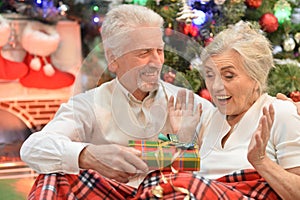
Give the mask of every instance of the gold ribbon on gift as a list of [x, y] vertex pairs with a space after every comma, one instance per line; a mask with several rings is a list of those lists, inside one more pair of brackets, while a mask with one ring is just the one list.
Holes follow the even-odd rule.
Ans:
[[[175, 191], [180, 192], [186, 194], [184, 200], [190, 200], [190, 192], [186, 189], [182, 187], [178, 187], [173, 184], [172, 181], [172, 174], [177, 174], [179, 171], [172, 166], [172, 164], [183, 152], [183, 150], [179, 148], [176, 148], [177, 151], [176, 151], [172, 157], [170, 166], [171, 168], [170, 178], [166, 178], [166, 177], [162, 171], [162, 170], [164, 167], [164, 156], [163, 147], [165, 146], [172, 145], [172, 142], [170, 141], [166, 141], [168, 142], [158, 142], [158, 146], [157, 150], [154, 154], [159, 168], [160, 169], [161, 179], [159, 182], [163, 182], [165, 184], [169, 183]], [[163, 198], [163, 187], [159, 184], [152, 189], [152, 193], [155, 197], [159, 198]]]

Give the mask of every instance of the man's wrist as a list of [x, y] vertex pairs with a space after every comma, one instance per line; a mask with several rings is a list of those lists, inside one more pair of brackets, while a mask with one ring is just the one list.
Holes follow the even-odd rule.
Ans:
[[89, 163], [92, 161], [89, 161], [89, 157], [91, 156], [88, 155], [89, 153], [87, 148], [89, 147], [87, 146], [83, 148], [79, 155], [79, 168], [84, 169], [88, 169], [90, 168]]

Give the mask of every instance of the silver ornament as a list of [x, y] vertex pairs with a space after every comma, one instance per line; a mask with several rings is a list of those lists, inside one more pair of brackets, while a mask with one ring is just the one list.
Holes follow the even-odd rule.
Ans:
[[274, 46], [273, 51], [273, 53], [274, 55], [282, 52], [282, 50], [283, 50], [281, 46], [278, 45]]
[[291, 22], [294, 24], [300, 24], [300, 8], [294, 8], [293, 12], [291, 16]]

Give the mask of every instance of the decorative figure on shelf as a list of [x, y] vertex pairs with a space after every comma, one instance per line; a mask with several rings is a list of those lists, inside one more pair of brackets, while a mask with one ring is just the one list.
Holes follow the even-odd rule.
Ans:
[[190, 6], [188, 6], [185, 0], [182, 0], [183, 7], [179, 9], [182, 11], [177, 14], [179, 17], [176, 18], [177, 21], [182, 22], [182, 21], [186, 23], [186, 24], [190, 24], [192, 21], [192, 19], [194, 19], [198, 17], [193, 11]]

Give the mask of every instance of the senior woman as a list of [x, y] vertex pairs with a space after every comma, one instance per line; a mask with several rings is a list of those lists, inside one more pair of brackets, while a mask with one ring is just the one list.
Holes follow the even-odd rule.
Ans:
[[[300, 199], [300, 118], [293, 102], [280, 100], [270, 96], [266, 92], [266, 83], [270, 69], [274, 67], [271, 46], [267, 38], [256, 30], [252, 29], [248, 23], [241, 21], [217, 35], [214, 39], [202, 52], [201, 57], [203, 64], [202, 70], [207, 88], [211, 94], [215, 109], [213, 113], [207, 120], [200, 123], [201, 127], [198, 133], [200, 147], [201, 166], [197, 176], [204, 177], [207, 181], [215, 180], [226, 175], [249, 169], [255, 170], [280, 198], [287, 199]], [[194, 121], [199, 119], [199, 112], [193, 113], [193, 108], [182, 103], [186, 96], [185, 92], [177, 96], [175, 105], [172, 97], [169, 103], [170, 118], [174, 132], [178, 134], [180, 140], [184, 141], [191, 138], [194, 128], [190, 127], [186, 131], [186, 126], [181, 125], [181, 121]], [[190, 102], [193, 102], [192, 95], [189, 95]]]
[[201, 163], [200, 171], [193, 174], [182, 172], [175, 172], [176, 175], [160, 175], [157, 171], [150, 174], [141, 185], [137, 194], [141, 196], [150, 196], [154, 193], [165, 199], [172, 199], [177, 191], [195, 199], [300, 199], [300, 117], [297, 113], [297, 108], [293, 102], [280, 100], [270, 96], [266, 92], [266, 83], [270, 69], [274, 67], [271, 46], [266, 37], [256, 30], [252, 29], [248, 23], [241, 21], [217, 35], [214, 39], [204, 50], [201, 55], [206, 85], [212, 97], [215, 109], [209, 117], [201, 120], [197, 128], [194, 122], [200, 118], [201, 109], [196, 111], [193, 107], [193, 95], [189, 94], [189, 103], [185, 104], [186, 91], [181, 91], [177, 96], [175, 105], [172, 97], [169, 101], [169, 114], [173, 132], [178, 134], [179, 140], [186, 142], [190, 141], [196, 129], [199, 142]]
[[206, 85], [216, 106], [216, 110], [206, 125], [201, 127], [205, 128], [200, 154], [202, 157], [200, 175], [214, 179], [233, 172], [237, 170], [254, 168], [267, 182], [282, 199], [300, 199], [300, 119], [294, 104], [288, 101], [282, 101], [270, 96], [266, 92], [266, 83], [269, 71], [274, 66], [271, 48], [268, 40], [260, 33], [252, 28], [245, 22], [240, 22], [230, 28], [217, 35], [212, 43], [206, 47], [202, 54], [203, 68]]

